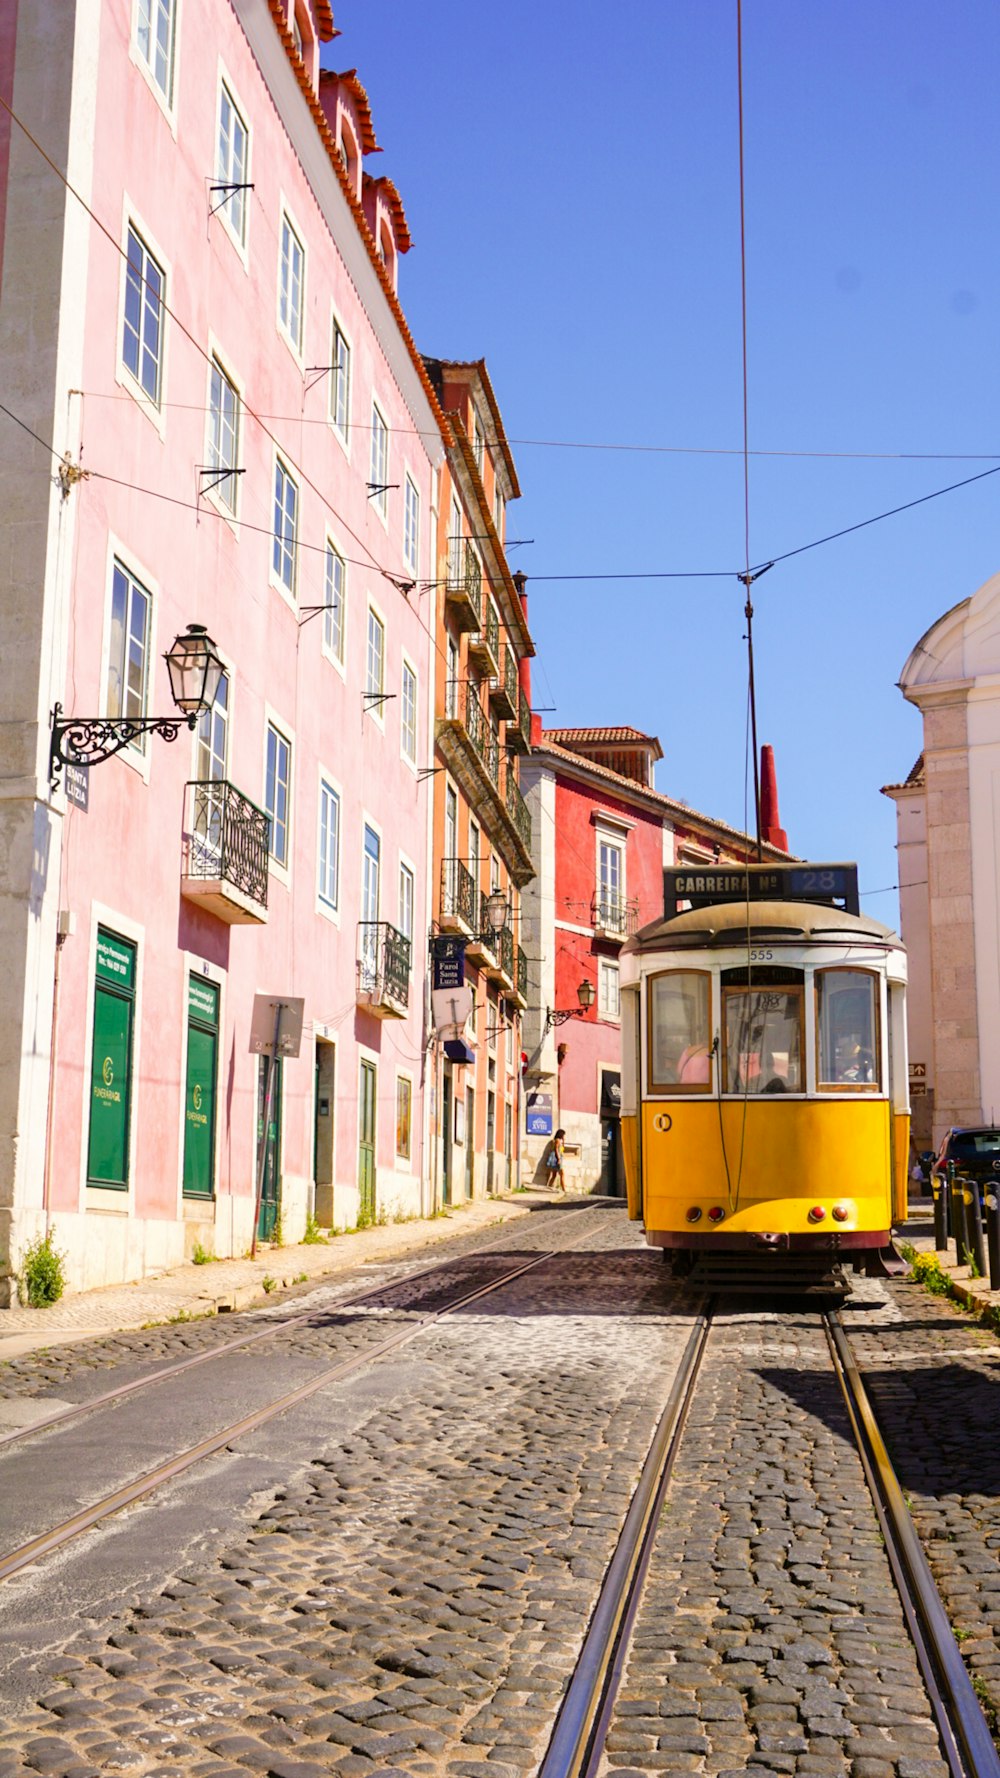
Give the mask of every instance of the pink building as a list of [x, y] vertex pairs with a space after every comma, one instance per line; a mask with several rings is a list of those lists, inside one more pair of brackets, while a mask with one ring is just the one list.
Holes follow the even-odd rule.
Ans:
[[[300, 1054], [280, 1062], [265, 1152], [260, 1234], [301, 1235], [309, 1211], [329, 1225], [422, 1208], [425, 1174], [423, 1104], [431, 794], [419, 773], [433, 761], [433, 603], [418, 589], [436, 575], [436, 489], [445, 421], [395, 295], [409, 233], [396, 187], [362, 165], [377, 148], [367, 98], [355, 74], [319, 72], [319, 42], [335, 35], [328, 0], [140, 0], [129, 6], [82, 0], [57, 8], [0, 0], [0, 120], [0, 461], [7, 532], [3, 593], [0, 914], [7, 966], [0, 1082], [0, 1254], [9, 1273], [28, 1241], [52, 1222], [76, 1287], [143, 1275], [193, 1251], [242, 1252], [251, 1244], [265, 1065], [249, 1048], [254, 997], [305, 1001]], [[119, 720], [174, 712], [162, 655], [190, 622], [206, 626], [225, 668], [212, 708], [172, 743], [146, 733], [108, 759], [49, 783], [50, 712]]]
[[[522, 763], [522, 783], [531, 815], [536, 875], [522, 896], [524, 947], [538, 991], [524, 1015], [526, 1118], [522, 1179], [544, 1181], [544, 1162], [556, 1127], [566, 1130], [566, 1182], [571, 1189], [622, 1191], [618, 1115], [621, 1059], [618, 957], [625, 939], [664, 912], [663, 869], [743, 861], [756, 855], [755, 840], [655, 790], [653, 768], [663, 754], [657, 739], [628, 726], [544, 730], [534, 717], [531, 752]], [[787, 856], [779, 823], [771, 749], [765, 749], [762, 818], [764, 859]]]

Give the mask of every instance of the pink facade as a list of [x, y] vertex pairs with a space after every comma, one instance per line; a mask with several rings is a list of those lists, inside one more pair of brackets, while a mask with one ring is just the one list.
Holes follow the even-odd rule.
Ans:
[[[346, 170], [336, 154], [337, 82], [325, 75], [323, 108], [310, 92], [329, 9], [296, 8], [302, 55], [279, 8], [253, 0], [236, 11], [220, 0], [161, 0], [173, 34], [166, 72], [129, 8], [79, 1], [76, 56], [55, 84], [37, 72], [46, 11], [0, 0], [0, 45], [14, 37], [12, 107], [43, 146], [54, 143], [85, 208], [20, 140], [6, 196], [0, 375], [14, 408], [18, 378], [6, 374], [33, 312], [56, 331], [20, 416], [85, 473], [60, 490], [36, 458], [18, 491], [16, 515], [29, 548], [3, 623], [9, 660], [35, 583], [36, 673], [17, 718], [34, 762], [34, 783], [8, 784], [5, 820], [47, 827], [47, 871], [23, 1006], [25, 1065], [3, 1094], [4, 1141], [20, 1152], [0, 1190], [12, 1254], [50, 1215], [77, 1284], [135, 1275], [201, 1244], [219, 1253], [244, 1250], [251, 1236], [258, 1128], [258, 1058], [247, 1051], [254, 994], [304, 997], [302, 1054], [283, 1065], [278, 1165], [283, 1233], [294, 1236], [314, 1206], [329, 1223], [355, 1220], [373, 1160], [358, 1120], [363, 1066], [376, 1103], [374, 1213], [420, 1208], [431, 794], [419, 777], [433, 750], [432, 614], [407, 589], [435, 575], [434, 469], [441, 459], [440, 412], [393, 296], [396, 271], [363, 223], [360, 168]], [[90, 769], [86, 811], [47, 787], [47, 714], [58, 700], [70, 714], [172, 713], [163, 653], [190, 622], [206, 625], [226, 668], [225, 695], [202, 730], [168, 743], [155, 736]], [[134, 948], [126, 1179], [96, 1182], [91, 1151], [98, 929]], [[218, 1016], [210, 1190], [185, 1191], [185, 1143], [191, 1136], [191, 981], [208, 983]], [[271, 815], [266, 887], [221, 855], [223, 827], [245, 851], [252, 814], [241, 797]], [[384, 927], [413, 941], [403, 986], [384, 992]], [[63, 227], [24, 253], [34, 209]], [[5, 421], [3, 484], [9, 488], [18, 452]], [[351, 84], [340, 95], [359, 138], [365, 136]], [[51, 1075], [52, 981], [58, 948], [58, 1001]], [[377, 202], [380, 229], [395, 215], [383, 189]], [[8, 931], [28, 929], [28, 913], [14, 909]], [[18, 1143], [29, 1103], [33, 1136]]]

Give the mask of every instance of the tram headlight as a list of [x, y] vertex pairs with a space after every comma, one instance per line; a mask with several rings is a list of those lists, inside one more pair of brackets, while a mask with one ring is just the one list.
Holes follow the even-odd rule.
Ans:
[[813, 1223], [818, 1223], [824, 1220], [826, 1213], [825, 1208], [819, 1205], [815, 1205], [808, 1211], [808, 1220]]
[[714, 1206], [708, 1210], [708, 1220], [714, 1224], [721, 1223], [725, 1216], [725, 1210], [720, 1206]]
[[690, 1223], [697, 1223], [701, 1218], [702, 1214], [701, 1207], [693, 1206], [686, 1212], [686, 1220]]

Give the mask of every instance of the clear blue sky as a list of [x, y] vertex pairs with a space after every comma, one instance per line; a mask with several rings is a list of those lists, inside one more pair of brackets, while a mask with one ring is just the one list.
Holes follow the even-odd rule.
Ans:
[[[742, 443], [736, 0], [511, 1], [501, 9], [457, 1], [343, 0], [334, 10], [342, 35], [323, 54], [330, 66], [359, 68], [383, 152], [367, 164], [397, 181], [415, 244], [401, 266], [401, 297], [420, 349], [443, 357], [486, 357], [510, 438], [739, 450]], [[890, 453], [887, 459], [764, 456], [751, 459], [751, 560], [765, 559], [991, 466], [989, 462], [893, 461], [892, 453], [984, 453], [1000, 463], [998, 360], [1000, 7], [981, 0], [743, 0], [751, 448], [771, 452]], [[737, 581], [624, 581], [625, 572], [743, 567], [743, 488], [740, 456], [565, 449], [514, 441], [524, 498], [510, 510], [510, 535], [535, 541], [510, 555], [529, 575], [530, 618], [538, 649], [533, 691], [548, 724], [632, 723], [661, 737], [658, 788], [742, 826], [746, 687], [742, 588]], [[776, 567], [755, 588], [759, 734], [775, 746], [782, 816], [793, 849], [811, 858], [857, 858], [864, 890], [896, 883], [894, 810], [878, 786], [905, 776], [920, 747], [920, 720], [894, 687], [906, 655], [929, 623], [999, 569], [1000, 475]], [[542, 575], [608, 573], [605, 582], [544, 582]], [[894, 922], [895, 895], [878, 895], [868, 910]]]

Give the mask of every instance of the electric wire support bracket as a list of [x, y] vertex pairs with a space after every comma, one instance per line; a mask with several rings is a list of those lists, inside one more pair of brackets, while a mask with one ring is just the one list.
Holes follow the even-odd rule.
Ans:
[[382, 693], [364, 692], [362, 695], [366, 712], [380, 706], [385, 702], [395, 698], [397, 694], [389, 693]]
[[73, 462], [69, 452], [66, 452], [61, 460], [57, 473], [57, 477], [64, 501], [68, 497], [73, 487], [83, 480], [88, 479], [91, 473], [80, 465]]
[[217, 465], [198, 466], [197, 471], [200, 479], [210, 475], [215, 478], [206, 484], [200, 480], [198, 492], [199, 499], [204, 495], [212, 492], [231, 477], [241, 476], [246, 473], [245, 468], [238, 468], [234, 467], [222, 469]]
[[379, 497], [392, 490], [398, 490], [400, 484], [391, 484], [369, 481], [366, 486], [369, 499]]
[[339, 366], [331, 365], [307, 367], [304, 374], [304, 393], [309, 393], [324, 377], [333, 373], [337, 370]]
[[447, 769], [442, 766], [426, 766], [418, 769], [416, 774], [418, 783], [422, 783], [431, 777]]
[[232, 195], [239, 191], [251, 191], [255, 189], [253, 182], [218, 182], [210, 184], [208, 191], [212, 194], [222, 192], [222, 196], [217, 203], [213, 204], [210, 210], [210, 216], [218, 212]]

